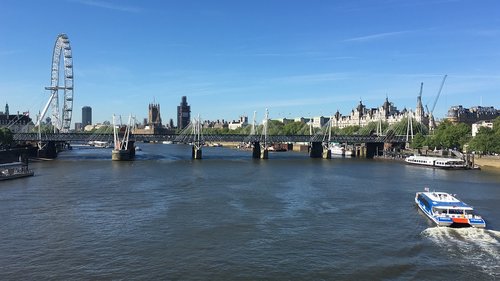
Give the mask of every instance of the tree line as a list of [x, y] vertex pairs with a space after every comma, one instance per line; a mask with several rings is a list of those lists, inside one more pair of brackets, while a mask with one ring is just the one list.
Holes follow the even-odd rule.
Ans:
[[462, 151], [472, 152], [473, 151], [479, 154], [487, 154], [500, 153], [500, 117], [497, 117], [493, 122], [493, 128], [485, 127], [480, 127], [475, 137], [472, 137], [472, 128], [470, 125], [463, 123], [454, 124], [446, 120], [440, 123], [432, 134], [426, 135], [416, 134], [411, 144], [411, 147], [416, 148], [420, 148], [427, 147], [433, 149], [456, 149]]

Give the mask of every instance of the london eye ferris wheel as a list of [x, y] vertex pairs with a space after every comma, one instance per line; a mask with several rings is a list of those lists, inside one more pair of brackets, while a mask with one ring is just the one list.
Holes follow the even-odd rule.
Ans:
[[[64, 133], [69, 132], [70, 128], [73, 108], [73, 67], [72, 52], [68, 36], [65, 34], [59, 34], [54, 45], [51, 70], [51, 83], [49, 87], [44, 87], [51, 92], [49, 99], [39, 117], [36, 125], [39, 126], [41, 121], [44, 117], [50, 106], [52, 113], [51, 118], [51, 122], [55, 132], [60, 132]], [[59, 90], [63, 91], [64, 94], [62, 100], [62, 110], [60, 110], [59, 97]], [[60, 66], [61, 56], [63, 61], [63, 73], [60, 72]], [[64, 81], [63, 85], [59, 85], [59, 79], [61, 75]]]

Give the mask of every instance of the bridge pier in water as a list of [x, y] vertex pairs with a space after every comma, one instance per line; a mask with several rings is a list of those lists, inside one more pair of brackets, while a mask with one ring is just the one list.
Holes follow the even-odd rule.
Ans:
[[261, 154], [260, 143], [260, 142], [256, 141], [258, 142], [253, 142], [252, 153], [252, 158], [257, 159], [259, 159]]
[[58, 151], [57, 145], [55, 141], [48, 141], [47, 143], [43, 144], [41, 148], [39, 147], [38, 146], [36, 158], [40, 158], [54, 159], [57, 157]]
[[192, 147], [192, 159], [202, 159], [202, 151], [201, 147], [198, 147], [194, 145]]
[[378, 156], [378, 155], [384, 148], [384, 144], [382, 143], [366, 143], [366, 158], [373, 158], [374, 156]]
[[363, 157], [363, 159], [366, 155], [366, 147], [364, 145], [354, 146], [355, 152], [355, 157]]
[[257, 159], [268, 159], [268, 154], [269, 152], [267, 148], [265, 148], [261, 149], [260, 142], [258, 141], [254, 141], [256, 142], [253, 142], [252, 154], [252, 158]]
[[322, 156], [323, 159], [331, 159], [331, 150], [327, 147], [323, 147]]
[[323, 146], [322, 142], [311, 142], [310, 147], [309, 154], [311, 158], [319, 158], [323, 157]]
[[260, 159], [268, 159], [268, 152], [269, 152], [267, 148], [263, 148], [265, 149], [261, 150], [260, 157]]
[[127, 147], [127, 149], [113, 149], [112, 152], [112, 160], [115, 161], [129, 161], [134, 160], [135, 156], [135, 141], [128, 141], [128, 144], [123, 147]]

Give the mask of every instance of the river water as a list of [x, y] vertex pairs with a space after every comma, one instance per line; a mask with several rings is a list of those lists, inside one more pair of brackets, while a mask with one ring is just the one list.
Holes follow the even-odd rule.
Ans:
[[[203, 148], [203, 160], [190, 160], [191, 148], [181, 145], [140, 144], [143, 150], [137, 153], [137, 160], [132, 162], [112, 162], [110, 149], [77, 149], [61, 153], [56, 161], [32, 163], [35, 177], [0, 182], [0, 280], [106, 280], [110, 279], [143, 280], [397, 280], [500, 280], [500, 173], [491, 170], [473, 171], [449, 171], [404, 165], [400, 162], [359, 159], [311, 159], [306, 154], [289, 152], [271, 153], [268, 160], [251, 160], [251, 152], [219, 148]], [[460, 199], [474, 206], [487, 221], [487, 230], [434, 228], [430, 222], [414, 205], [414, 195], [426, 186], [436, 190], [457, 194]]]

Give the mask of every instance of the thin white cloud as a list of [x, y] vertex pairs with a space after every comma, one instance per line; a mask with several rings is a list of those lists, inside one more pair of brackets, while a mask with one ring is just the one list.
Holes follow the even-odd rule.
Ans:
[[297, 83], [312, 83], [323, 82], [334, 81], [345, 80], [350, 78], [350, 74], [346, 73], [321, 73], [317, 74], [300, 75], [272, 78], [268, 81], [276, 82]]
[[107, 9], [118, 11], [127, 12], [137, 13], [142, 11], [142, 9], [138, 7], [132, 6], [122, 5], [99, 0], [72, 0], [70, 1], [85, 5], [90, 6]]
[[395, 32], [390, 32], [380, 33], [363, 36], [350, 38], [343, 40], [343, 42], [366, 42], [383, 39], [409, 33], [410, 31], [397, 31]]

